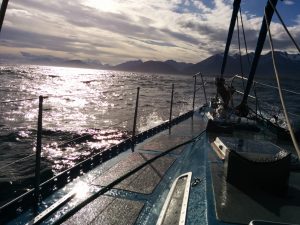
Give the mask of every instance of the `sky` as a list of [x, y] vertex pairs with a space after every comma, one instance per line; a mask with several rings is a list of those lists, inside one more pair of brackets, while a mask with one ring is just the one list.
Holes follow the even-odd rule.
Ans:
[[[48, 57], [70, 59], [77, 59], [85, 61], [98, 61], [113, 65], [127, 61], [140, 59], [144, 61], [149, 60], [158, 60], [162, 61], [172, 59], [181, 62], [196, 63], [214, 54], [223, 52], [232, 11], [233, 0], [48, 0], [10, 0], [0, 38], [0, 59], [12, 59], [25, 57], [29, 58]], [[247, 40], [250, 51], [254, 51], [265, 5], [268, 0], [242, 0], [241, 8]], [[300, 0], [279, 0], [277, 7], [292, 34], [300, 44]], [[274, 39], [275, 49], [295, 53], [295, 49], [285, 33], [275, 14], [271, 28]], [[238, 48], [237, 33], [234, 33], [230, 54], [236, 54]], [[268, 51], [268, 45], [264, 45]]]

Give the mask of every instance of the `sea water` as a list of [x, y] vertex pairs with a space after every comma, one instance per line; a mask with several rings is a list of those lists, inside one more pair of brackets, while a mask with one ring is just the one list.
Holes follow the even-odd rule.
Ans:
[[[105, 150], [130, 136], [133, 128], [133, 121], [136, 102], [137, 87], [140, 87], [137, 124], [137, 131], [141, 132], [157, 125], [169, 119], [172, 85], [174, 84], [174, 93], [173, 118], [192, 109], [192, 103], [194, 87], [194, 77], [189, 75], [173, 75], [129, 72], [89, 69], [28, 65], [1, 65], [0, 70], [0, 178], [1, 191], [0, 196], [16, 196], [32, 187], [35, 164], [35, 153], [39, 96], [43, 96], [43, 113], [42, 120], [43, 124], [42, 145], [42, 179], [46, 179], [70, 167], [94, 154]], [[281, 116], [277, 90], [257, 85], [257, 95], [262, 96], [260, 104], [262, 113], [270, 119], [277, 114]], [[287, 103], [289, 109], [293, 115], [300, 114], [299, 101], [299, 96], [289, 95]], [[215, 97], [214, 77], [204, 76], [204, 82], [208, 98]], [[201, 80], [198, 76], [195, 109], [205, 103]], [[284, 80], [285, 87], [297, 90], [297, 78]], [[237, 81], [238, 88], [242, 88], [242, 83]], [[297, 117], [293, 116], [293, 121], [297, 121]], [[261, 80], [268, 82], [269, 78]]]

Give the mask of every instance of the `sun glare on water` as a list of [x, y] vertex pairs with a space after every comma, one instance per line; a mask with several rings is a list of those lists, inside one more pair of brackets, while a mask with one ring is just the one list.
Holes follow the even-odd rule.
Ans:
[[82, 2], [84, 3], [83, 4], [92, 8], [94, 8], [101, 11], [109, 12], [113, 12], [117, 11], [117, 5], [115, 1], [113, 0], [100, 0], [102, 1], [96, 0], [86, 0]]
[[83, 182], [78, 182], [74, 187], [72, 191], [74, 192], [72, 193], [75, 193], [76, 198], [81, 199], [83, 199], [87, 197], [89, 190], [89, 188], [88, 184], [87, 184]]

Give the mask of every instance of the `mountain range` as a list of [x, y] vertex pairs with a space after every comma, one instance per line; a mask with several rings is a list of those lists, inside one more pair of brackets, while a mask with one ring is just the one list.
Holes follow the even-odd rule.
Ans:
[[[198, 72], [201, 72], [206, 75], [218, 75], [220, 72], [221, 66], [223, 59], [223, 54], [215, 54], [204, 60], [194, 64], [193, 63], [177, 62], [173, 60], [161, 61], [144, 61], [138, 60], [125, 62], [114, 66], [108, 65], [104, 65], [98, 61], [69, 60], [45, 55], [39, 56], [24, 52], [22, 52], [20, 58], [18, 58], [18, 62], [24, 63], [65, 66], [79, 67], [103, 69], [138, 72], [171, 74], [194, 74]], [[291, 54], [284, 52], [279, 52], [279, 51], [274, 54], [279, 72], [289, 75], [296, 75], [300, 70], [300, 54]], [[227, 61], [225, 72], [225, 75], [241, 74], [241, 60], [242, 62], [242, 69], [246, 76], [249, 72], [251, 62], [254, 56], [254, 52], [249, 54], [241, 56], [239, 55], [229, 55]], [[257, 69], [256, 74], [261, 75], [273, 75], [273, 68], [271, 52], [264, 55], [261, 55]], [[0, 55], [0, 63], [7, 63], [15, 59], [11, 56]]]

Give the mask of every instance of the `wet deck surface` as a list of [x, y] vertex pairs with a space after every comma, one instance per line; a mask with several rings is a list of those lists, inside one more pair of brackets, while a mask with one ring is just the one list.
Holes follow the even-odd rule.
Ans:
[[[164, 135], [163, 135], [156, 137], [139, 148], [139, 150], [156, 151], [160, 151], [162, 152], [167, 150], [177, 145], [187, 141], [191, 138], [187, 137], [180, 137], [166, 134]], [[178, 154], [180, 154], [183, 150], [185, 146], [183, 146], [173, 151], [173, 153]]]
[[[217, 163], [211, 163], [211, 175], [212, 173], [214, 191], [217, 217], [224, 222], [233, 223], [247, 224], [254, 219], [284, 223], [298, 224], [300, 220], [300, 185], [299, 183], [300, 173], [292, 172], [290, 175], [290, 186], [286, 196], [275, 196], [262, 191], [254, 191], [247, 193], [226, 182], [224, 177], [223, 164]], [[243, 205], [241, 208], [241, 201]]]
[[[146, 194], [151, 194], [152, 192], [173, 162], [176, 161], [174, 157], [165, 156], [165, 157], [160, 158], [145, 167], [117, 185], [115, 188], [120, 189]], [[104, 174], [96, 179], [92, 184], [103, 186], [107, 185], [118, 178], [132, 170], [154, 156], [154, 155], [145, 154], [137, 153], [132, 153], [129, 157], [115, 165]]]
[[144, 204], [141, 202], [128, 200], [105, 196], [101, 196], [83, 208], [74, 215], [62, 224], [69, 225], [74, 225], [81, 224], [79, 225], [92, 224], [99, 225], [101, 224], [106, 225], [129, 224], [133, 224], [136, 220]]
[[[99, 176], [91, 182], [93, 184], [102, 187], [107, 185], [113, 181], [144, 163], [149, 159], [173, 147], [186, 141], [199, 134], [205, 127], [202, 120], [198, 118], [194, 118], [193, 120], [189, 119], [173, 127], [170, 134], [166, 131], [156, 135], [152, 138], [147, 140], [136, 147], [136, 152], [128, 154], [125, 158], [113, 165]], [[114, 224], [134, 224], [139, 216], [139, 214], [147, 201], [137, 201], [130, 199], [126, 199], [126, 195], [118, 196], [118, 194], [111, 196], [107, 195], [101, 196], [84, 207], [66, 221], [63, 224], [103, 224], [107, 225]], [[120, 190], [131, 193], [136, 193], [143, 196], [143, 199], [151, 198], [153, 192], [170, 168], [180, 155], [184, 153], [185, 146], [177, 149], [171, 153], [156, 160], [120, 183], [113, 188], [116, 190]]]

